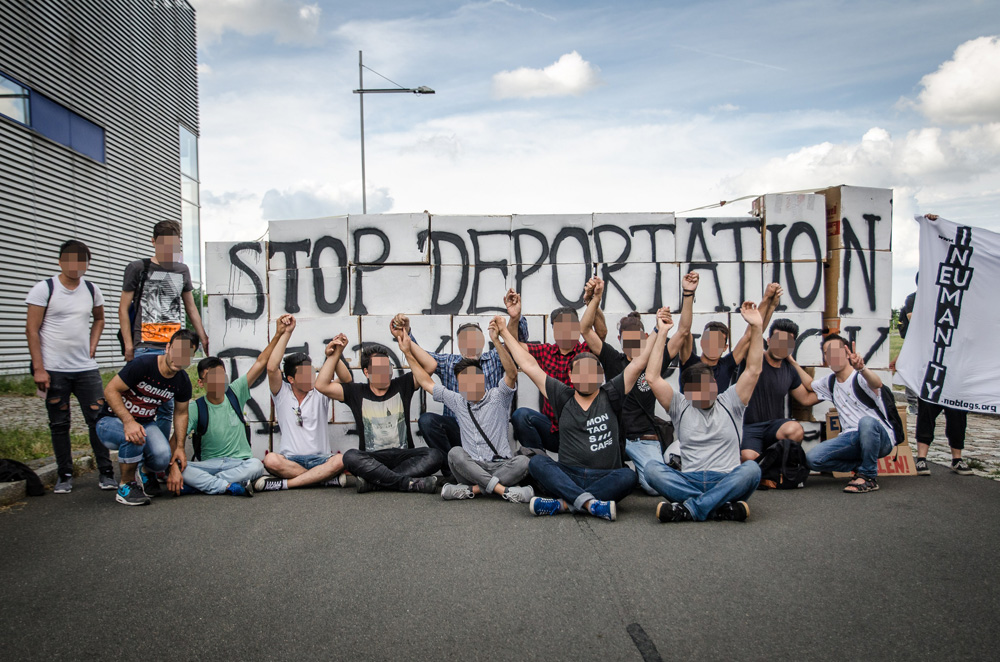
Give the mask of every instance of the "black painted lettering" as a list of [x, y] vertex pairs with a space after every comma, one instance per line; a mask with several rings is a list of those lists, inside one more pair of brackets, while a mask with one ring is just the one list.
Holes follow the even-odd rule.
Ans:
[[[525, 228], [521, 228], [512, 231], [511, 235], [514, 245], [515, 263], [515, 290], [521, 293], [523, 280], [527, 277], [538, 271], [548, 257], [549, 251], [548, 243], [543, 233], [536, 230]], [[524, 267], [521, 240], [524, 236], [531, 237], [537, 241], [541, 248], [541, 252], [536, 262], [532, 264], [525, 270]]]
[[[635, 309], [636, 305], [618, 281], [612, 275], [626, 266], [628, 258], [631, 252], [631, 240], [629, 234], [623, 229], [617, 226], [609, 225], [603, 225], [593, 229], [597, 260], [601, 265], [601, 278], [605, 281], [605, 285], [602, 302], [602, 306], [606, 305], [610, 288], [614, 287], [624, 299], [630, 309]], [[606, 232], [616, 233], [623, 238], [625, 245], [621, 253], [611, 261], [604, 254], [601, 235]]]
[[225, 320], [236, 319], [245, 319], [250, 320], [259, 318], [264, 312], [266, 303], [266, 298], [263, 284], [259, 276], [240, 258], [239, 253], [245, 250], [253, 251], [259, 254], [263, 251], [261, 244], [257, 242], [242, 242], [230, 247], [229, 256], [232, 267], [242, 271], [250, 280], [254, 287], [255, 307], [254, 311], [246, 311], [232, 305], [228, 297], [223, 300]]
[[[317, 306], [320, 311], [327, 314], [334, 314], [341, 310], [347, 299], [348, 284], [347, 253], [344, 243], [335, 237], [325, 236], [318, 239], [314, 244], [310, 263], [313, 270], [314, 294]], [[328, 249], [333, 250], [337, 258], [337, 262], [341, 277], [341, 285], [336, 299], [332, 303], [326, 299], [324, 274], [320, 266], [320, 259], [323, 251]]]
[[[354, 253], [354, 263], [359, 266], [354, 267], [354, 282], [355, 286], [353, 312], [356, 315], [368, 314], [363, 295], [363, 273], [376, 271], [380, 269], [389, 255], [391, 245], [388, 236], [381, 230], [377, 228], [360, 228], [353, 231]], [[381, 255], [373, 261], [360, 266], [360, 249], [361, 239], [366, 236], [373, 236], [379, 239], [382, 245]]]
[[506, 259], [498, 261], [486, 261], [481, 259], [480, 237], [498, 235], [510, 238], [511, 234], [510, 230], [503, 230], [481, 231], [470, 229], [469, 233], [473, 249], [473, 275], [471, 297], [467, 313], [475, 315], [490, 312], [506, 312], [506, 307], [498, 305], [479, 306], [480, 275], [487, 270], [496, 269], [501, 271], [505, 280], [508, 274], [508, 263]]
[[298, 272], [297, 253], [301, 252], [309, 254], [311, 242], [307, 238], [299, 241], [285, 242], [268, 242], [269, 259], [278, 253], [283, 254], [287, 276], [286, 281], [285, 304], [284, 312], [294, 314], [300, 311], [298, 303]]

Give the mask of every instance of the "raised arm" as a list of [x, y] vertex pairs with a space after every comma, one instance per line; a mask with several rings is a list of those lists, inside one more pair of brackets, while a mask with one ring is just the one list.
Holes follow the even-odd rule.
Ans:
[[[762, 320], [761, 333], [763, 339], [763, 333], [769, 322], [774, 310], [777, 306], [779, 298], [783, 291], [781, 287], [776, 283], [769, 284], [761, 301], [757, 308], [761, 315]], [[733, 358], [737, 364], [742, 363], [747, 357], [750, 344], [751, 329], [748, 327], [743, 336], [732, 350]]]
[[597, 332], [594, 327], [597, 316], [600, 311], [600, 304], [604, 288], [604, 281], [596, 277], [590, 279], [587, 284], [587, 290], [591, 292], [589, 301], [580, 320], [581, 334], [591, 352], [598, 356], [601, 354], [604, 345], [602, 338]]
[[[593, 327], [597, 335], [602, 341], [606, 339], [608, 331], [605, 318], [602, 310], [598, 306], [593, 323]], [[592, 278], [585, 286], [583, 296], [585, 305], [589, 305], [593, 298], [597, 298], [599, 306], [603, 294], [595, 295], [595, 289], [594, 281], [596, 280]]]
[[246, 374], [248, 385], [252, 386], [260, 376], [267, 368], [268, 361], [280, 339], [287, 321], [291, 316], [286, 314], [279, 317], [276, 323], [276, 331], [269, 343], [256, 359], [254, 363], [249, 369]]
[[511, 287], [506, 293], [504, 297], [503, 302], [509, 317], [507, 326], [513, 336], [520, 342], [528, 342], [528, 334], [527, 323], [521, 314], [521, 296]]
[[749, 325], [748, 330], [748, 348], [746, 360], [746, 366], [735, 386], [737, 395], [744, 405], [748, 404], [762, 371], [763, 353], [762, 318], [755, 303], [748, 301], [743, 303], [741, 310], [742, 315]]
[[624, 371], [624, 385], [625, 393], [628, 394], [636, 383], [639, 377], [646, 368], [654, 345], [659, 344], [663, 344], [657, 342], [660, 333], [666, 334], [673, 325], [669, 310], [663, 307], [662, 310], [665, 314], [668, 325], [665, 330], [660, 331], [658, 325], [656, 334], [654, 334], [648, 339], [639, 355], [636, 358], [629, 362]]
[[[401, 340], [403, 336], [408, 336], [407, 340], [410, 340], [412, 357], [418, 362], [429, 375], [434, 373], [437, 369], [438, 364], [436, 359], [409, 337], [409, 330], [410, 326], [408, 316], [401, 314], [397, 314], [391, 323], [390, 327], [390, 331], [401, 348]], [[415, 380], [415, 385], [418, 385]]]
[[848, 359], [852, 367], [865, 379], [872, 391], [877, 393], [882, 386], [882, 381], [875, 373], [866, 367], [863, 357], [856, 352], [856, 343], [852, 342], [850, 351], [848, 354]]
[[657, 332], [649, 337], [652, 342], [648, 343], [650, 351], [646, 369], [646, 380], [658, 401], [664, 408], [669, 409], [673, 396], [673, 390], [669, 383], [662, 377], [662, 367], [664, 356], [664, 351], [667, 340], [667, 334], [672, 325], [668, 312], [664, 307], [657, 312]]
[[499, 358], [504, 369], [504, 379], [508, 387], [515, 388], [517, 376], [517, 366], [514, 361], [505, 345], [500, 339], [501, 330], [505, 327], [502, 316], [496, 316], [490, 321], [489, 330], [490, 337]]
[[270, 390], [272, 394], [277, 394], [281, 388], [284, 379], [281, 370], [281, 364], [289, 340], [297, 322], [293, 316], [287, 316], [284, 327], [280, 334], [276, 331], [275, 335], [278, 337], [278, 341], [272, 349], [272, 352], [267, 361], [267, 371]]
[[330, 398], [339, 401], [343, 401], [344, 395], [342, 383], [333, 380], [334, 373], [340, 361], [344, 349], [349, 342], [347, 336], [341, 333], [334, 337], [326, 346], [324, 351], [326, 358], [317, 375], [315, 385], [316, 390]]
[[692, 339], [691, 332], [693, 309], [694, 294], [698, 286], [699, 276], [696, 272], [689, 272], [682, 280], [682, 298], [680, 322], [674, 334], [668, 341], [667, 350], [669, 356], [677, 356], [682, 353], [683, 349], [687, 347], [687, 355], [684, 360], [690, 357], [692, 346]]
[[430, 374], [424, 369], [422, 364], [414, 354], [414, 348], [418, 346], [411, 340], [408, 334], [404, 333], [398, 336], [399, 347], [401, 351], [408, 360], [412, 376], [416, 385], [428, 393], [433, 394], [435, 384]]
[[506, 325], [501, 332], [500, 336], [511, 355], [514, 360], [520, 368], [535, 384], [544, 395], [547, 392], [545, 387], [547, 375], [527, 349], [522, 344], [518, 342], [510, 332], [509, 325]]

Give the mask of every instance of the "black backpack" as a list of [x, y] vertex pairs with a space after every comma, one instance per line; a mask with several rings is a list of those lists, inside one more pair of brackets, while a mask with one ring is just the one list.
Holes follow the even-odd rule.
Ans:
[[0, 459], [0, 483], [9, 482], [14, 482], [22, 480], [26, 480], [26, 496], [41, 496], [46, 493], [40, 479], [34, 471], [26, 465], [20, 462], [9, 459]]
[[[195, 401], [198, 414], [198, 420], [196, 428], [192, 436], [193, 456], [193, 460], [199, 460], [201, 455], [201, 444], [203, 436], [207, 433], [209, 418], [206, 396], [202, 396]], [[241, 406], [235, 393], [230, 386], [226, 388], [226, 396], [244, 427], [245, 435], [249, 445], [252, 437], [249, 425], [246, 421]]]
[[[880, 397], [886, 411], [885, 415], [873, 399], [864, 390], [858, 382], [861, 373], [855, 372], [852, 384], [854, 395], [865, 407], [874, 411], [878, 418], [892, 429], [896, 446], [906, 442], [906, 431], [895, 405], [895, 399], [891, 389], [884, 382], [880, 389]], [[828, 388], [835, 407], [838, 407], [834, 397], [835, 375], [830, 375], [828, 379]]]
[[[127, 312], [130, 324], [130, 331], [134, 334], [135, 326], [135, 322], [146, 282], [149, 274], [151, 262], [151, 258], [143, 258], [143, 271], [138, 286], [134, 292], [132, 300], [129, 305]], [[117, 333], [117, 337], [120, 346], [123, 357], [125, 353], [125, 344], [123, 335], [120, 328]]]
[[761, 469], [761, 481], [769, 480], [774, 482], [778, 489], [795, 489], [804, 487], [810, 471], [806, 465], [806, 455], [801, 445], [788, 439], [778, 441], [767, 448], [757, 459]]

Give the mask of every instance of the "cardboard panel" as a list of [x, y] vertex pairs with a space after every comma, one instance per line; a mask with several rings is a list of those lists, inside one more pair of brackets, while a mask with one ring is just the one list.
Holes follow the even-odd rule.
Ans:
[[892, 256], [890, 252], [882, 251], [856, 251], [845, 249], [834, 251], [831, 257], [831, 264], [840, 264], [837, 283], [837, 315], [864, 318], [883, 318], [888, 320], [891, 314]]
[[846, 247], [860, 250], [891, 250], [892, 190], [861, 187], [837, 186], [818, 192], [825, 196], [826, 206], [828, 252]]
[[693, 310], [697, 313], [728, 312], [737, 310], [744, 300], [759, 302], [763, 295], [762, 282], [762, 264], [757, 262], [708, 264], [704, 263], [682, 263], [680, 273], [699, 272], [700, 282], [696, 294]]
[[286, 350], [286, 355], [295, 352], [303, 352], [309, 355], [312, 360], [314, 368], [317, 372], [325, 360], [325, 347], [329, 340], [339, 333], [347, 335], [349, 343], [343, 354], [344, 359], [352, 364], [356, 361], [360, 335], [358, 317], [343, 316], [308, 319], [297, 319], [297, 323]]
[[[450, 316], [408, 315], [413, 333], [422, 348], [439, 353], [452, 353], [452, 324]], [[363, 345], [378, 344], [386, 346], [400, 366], [408, 367], [408, 363], [391, 333], [389, 326], [392, 316], [368, 315], [360, 318], [361, 330], [361, 341]]]
[[266, 278], [267, 253], [263, 242], [205, 242], [206, 294], [245, 294], [262, 296], [266, 294]]
[[888, 370], [890, 354], [890, 343], [889, 339], [890, 323], [888, 319], [852, 318], [844, 317], [840, 319], [841, 325], [840, 334], [850, 342], [855, 343], [855, 347], [865, 360], [867, 366], [874, 370]]
[[762, 275], [764, 288], [770, 283], [775, 281], [782, 286], [784, 293], [779, 302], [778, 312], [823, 312], [825, 308], [824, 267], [823, 262], [771, 262], [762, 265]]
[[426, 240], [430, 227], [429, 215], [425, 213], [385, 214], [350, 215], [348, 221], [352, 249], [350, 256], [351, 264], [429, 264], [430, 242]]
[[505, 314], [506, 310], [503, 300], [508, 288], [508, 281], [511, 270], [506, 267], [484, 268], [446, 265], [442, 266], [433, 265], [432, 270], [432, 289], [429, 307], [423, 312], [438, 315], [467, 314], [472, 315], [493, 313], [498, 314]]
[[509, 263], [510, 249], [511, 216], [452, 216], [432, 215], [429, 220], [432, 235], [431, 252], [431, 260], [433, 264], [466, 266], [476, 264], [483, 266], [498, 266]]
[[348, 268], [330, 268], [325, 268], [269, 271], [268, 276], [269, 298], [271, 319], [276, 319], [283, 314], [287, 313], [304, 318], [313, 318], [329, 315], [345, 315], [349, 313], [351, 288]]
[[[268, 225], [268, 236], [272, 257], [269, 269], [301, 268], [308, 266], [346, 266], [347, 263], [336, 259], [336, 254], [344, 250], [349, 260], [351, 256], [351, 245], [348, 234], [348, 219], [345, 215], [319, 218], [270, 221]], [[311, 264], [313, 254], [318, 249], [315, 259], [319, 264]]]
[[597, 274], [606, 281], [603, 308], [606, 313], [626, 313], [636, 310], [643, 313], [654, 312], [661, 307], [667, 307], [673, 310], [680, 310], [680, 265], [676, 263], [626, 263], [618, 265], [599, 265]]
[[601, 213], [593, 215], [593, 225], [594, 261], [607, 264], [672, 262], [676, 261], [676, 222], [673, 213]]
[[432, 287], [431, 268], [426, 265], [391, 265], [383, 267], [356, 266], [351, 268], [351, 312], [356, 315], [393, 315], [399, 312], [420, 312], [430, 308]]
[[676, 221], [676, 259], [680, 262], [760, 262], [762, 258], [762, 220], [754, 217], [722, 218], [679, 217]]
[[205, 321], [210, 343], [210, 350], [216, 354], [225, 348], [245, 348], [259, 352], [268, 343], [268, 321], [266, 301], [260, 301], [256, 295], [209, 295], [206, 307]]
[[512, 237], [510, 254], [508, 259], [510, 264], [536, 265], [541, 263], [558, 264], [577, 264], [594, 262], [595, 253], [592, 239], [593, 217], [589, 214], [562, 214], [558, 215], [513, 215], [511, 225]]
[[764, 239], [764, 261], [777, 262], [808, 261], [822, 261], [826, 255], [826, 221], [825, 198], [817, 194], [768, 194], [755, 201], [754, 206], [763, 218], [765, 230]]
[[[583, 307], [583, 291], [586, 283], [593, 273], [591, 264], [564, 264], [554, 265], [544, 264], [537, 267], [537, 271], [531, 272], [537, 265], [516, 265], [509, 284], [522, 294], [522, 315], [547, 315], [558, 307], [569, 306], [581, 311]], [[519, 282], [518, 274], [524, 275]]]

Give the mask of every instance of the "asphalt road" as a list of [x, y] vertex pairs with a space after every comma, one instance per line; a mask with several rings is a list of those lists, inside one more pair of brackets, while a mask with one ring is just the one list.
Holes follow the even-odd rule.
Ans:
[[222, 496], [163, 497], [146, 508], [125, 508], [96, 488], [96, 474], [78, 478], [72, 495], [46, 495], [0, 512], [0, 645], [3, 659], [201, 660], [205, 659], [526, 660], [995, 659], [1000, 648], [998, 570], [1000, 483], [975, 477], [959, 477], [936, 465], [933, 477], [885, 478], [879, 493], [842, 495], [843, 480], [815, 477], [804, 491], [756, 493], [749, 523], [658, 524], [653, 515], [657, 499], [635, 494], [620, 504], [618, 523], [568, 515], [533, 519], [525, 508], [492, 499], [443, 503], [438, 496], [356, 492], [329, 488], [262, 494], [250, 499]]

